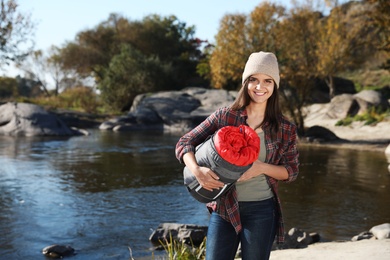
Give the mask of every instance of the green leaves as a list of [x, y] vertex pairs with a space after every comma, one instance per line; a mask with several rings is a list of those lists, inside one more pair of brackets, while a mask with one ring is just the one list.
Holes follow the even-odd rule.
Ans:
[[34, 42], [31, 38], [35, 28], [34, 22], [33, 24], [30, 18], [29, 14], [23, 14], [18, 12], [18, 5], [16, 1], [12, 0], [1, 0], [0, 8], [0, 68], [12, 61], [18, 62], [24, 59], [31, 50], [32, 50]]
[[171, 66], [167, 63], [162, 63], [158, 57], [147, 57], [138, 50], [129, 45], [122, 45], [121, 52], [113, 57], [108, 67], [102, 69], [102, 80], [98, 83], [98, 88], [101, 92], [101, 96], [104, 103], [114, 110], [119, 111], [126, 109], [130, 106], [133, 99], [136, 95], [143, 93], [161, 90], [168, 87], [171, 73]]
[[117, 14], [111, 14], [108, 19], [92, 29], [78, 33], [76, 41], [68, 43], [61, 51], [61, 57], [65, 68], [74, 70], [80, 75], [85, 78], [93, 76], [101, 93], [103, 103], [115, 110], [127, 109], [136, 95], [142, 93], [170, 89], [179, 89], [187, 86], [196, 75], [196, 65], [201, 57], [200, 47], [201, 43], [193, 39], [194, 27], [187, 27], [185, 23], [179, 21], [175, 16], [163, 17], [156, 15], [147, 16], [141, 21], [131, 21]]

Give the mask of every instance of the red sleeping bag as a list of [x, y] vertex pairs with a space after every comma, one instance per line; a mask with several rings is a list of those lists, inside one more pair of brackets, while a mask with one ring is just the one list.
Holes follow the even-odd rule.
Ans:
[[184, 183], [193, 197], [199, 201], [205, 203], [215, 200], [227, 192], [242, 174], [251, 167], [254, 161], [258, 158], [260, 150], [260, 139], [255, 131], [248, 126], [244, 125], [237, 126], [227, 126], [220, 129], [212, 136], [196, 148], [195, 157], [199, 165], [208, 167], [212, 170], [219, 176], [219, 180], [226, 184], [223, 188], [210, 191], [203, 188], [198, 182], [195, 176], [191, 173], [187, 167], [184, 167], [183, 173], [184, 177]]
[[258, 134], [254, 130], [248, 126], [244, 125], [237, 126], [239, 127], [232, 126], [228, 126], [224, 127], [217, 131], [214, 137], [214, 143], [216, 150], [221, 157], [227, 161], [237, 166], [244, 166], [252, 164], [258, 158], [260, 149], [259, 147], [260, 141]]

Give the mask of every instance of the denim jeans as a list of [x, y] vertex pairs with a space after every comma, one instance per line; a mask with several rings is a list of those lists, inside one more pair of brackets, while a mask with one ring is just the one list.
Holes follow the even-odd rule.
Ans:
[[232, 225], [228, 222], [220, 217], [217, 213], [213, 212], [210, 218], [207, 236], [206, 249], [206, 260], [233, 260], [239, 245], [241, 242], [241, 256], [243, 260], [268, 260], [276, 233], [277, 217], [275, 200], [272, 198], [263, 201], [245, 202], [239, 202], [240, 216], [243, 230], [237, 235]]

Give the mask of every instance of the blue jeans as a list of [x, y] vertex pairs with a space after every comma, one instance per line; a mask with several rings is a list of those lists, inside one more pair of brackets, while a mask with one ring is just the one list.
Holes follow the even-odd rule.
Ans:
[[213, 212], [210, 218], [207, 236], [206, 249], [206, 260], [233, 260], [236, 254], [240, 242], [241, 244], [242, 260], [268, 260], [271, 252], [272, 246], [276, 233], [277, 219], [278, 219], [275, 200], [272, 198], [263, 201], [245, 202], [239, 202], [240, 216], [243, 230], [237, 235], [232, 225], [228, 222], [220, 217], [217, 213]]

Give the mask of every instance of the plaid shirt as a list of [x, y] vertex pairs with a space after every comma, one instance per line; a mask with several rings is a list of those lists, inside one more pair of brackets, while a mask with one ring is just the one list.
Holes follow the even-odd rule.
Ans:
[[[288, 170], [288, 178], [282, 182], [289, 182], [293, 181], [297, 178], [299, 170], [298, 169], [299, 163], [298, 159], [299, 155], [296, 144], [296, 126], [283, 117], [281, 117], [279, 130], [275, 140], [271, 140], [271, 134], [270, 129], [266, 124], [263, 128], [265, 136], [265, 143], [267, 151], [265, 162], [274, 165], [282, 165]], [[183, 155], [188, 152], [195, 152], [195, 147], [203, 142], [209, 136], [219, 129], [225, 126], [238, 126], [246, 123], [247, 115], [246, 110], [232, 110], [227, 107], [223, 107], [214, 112], [195, 128], [180, 138], [176, 146], [176, 156], [181, 163], [183, 163]], [[229, 192], [216, 201], [207, 204], [208, 210], [216, 212], [223, 218], [232, 224], [238, 234], [242, 229], [236, 190], [234, 186]], [[280, 200], [278, 196], [278, 180], [266, 175], [267, 180], [272, 190], [277, 203], [277, 209], [279, 213], [277, 240], [278, 243], [284, 243], [284, 225]]]

